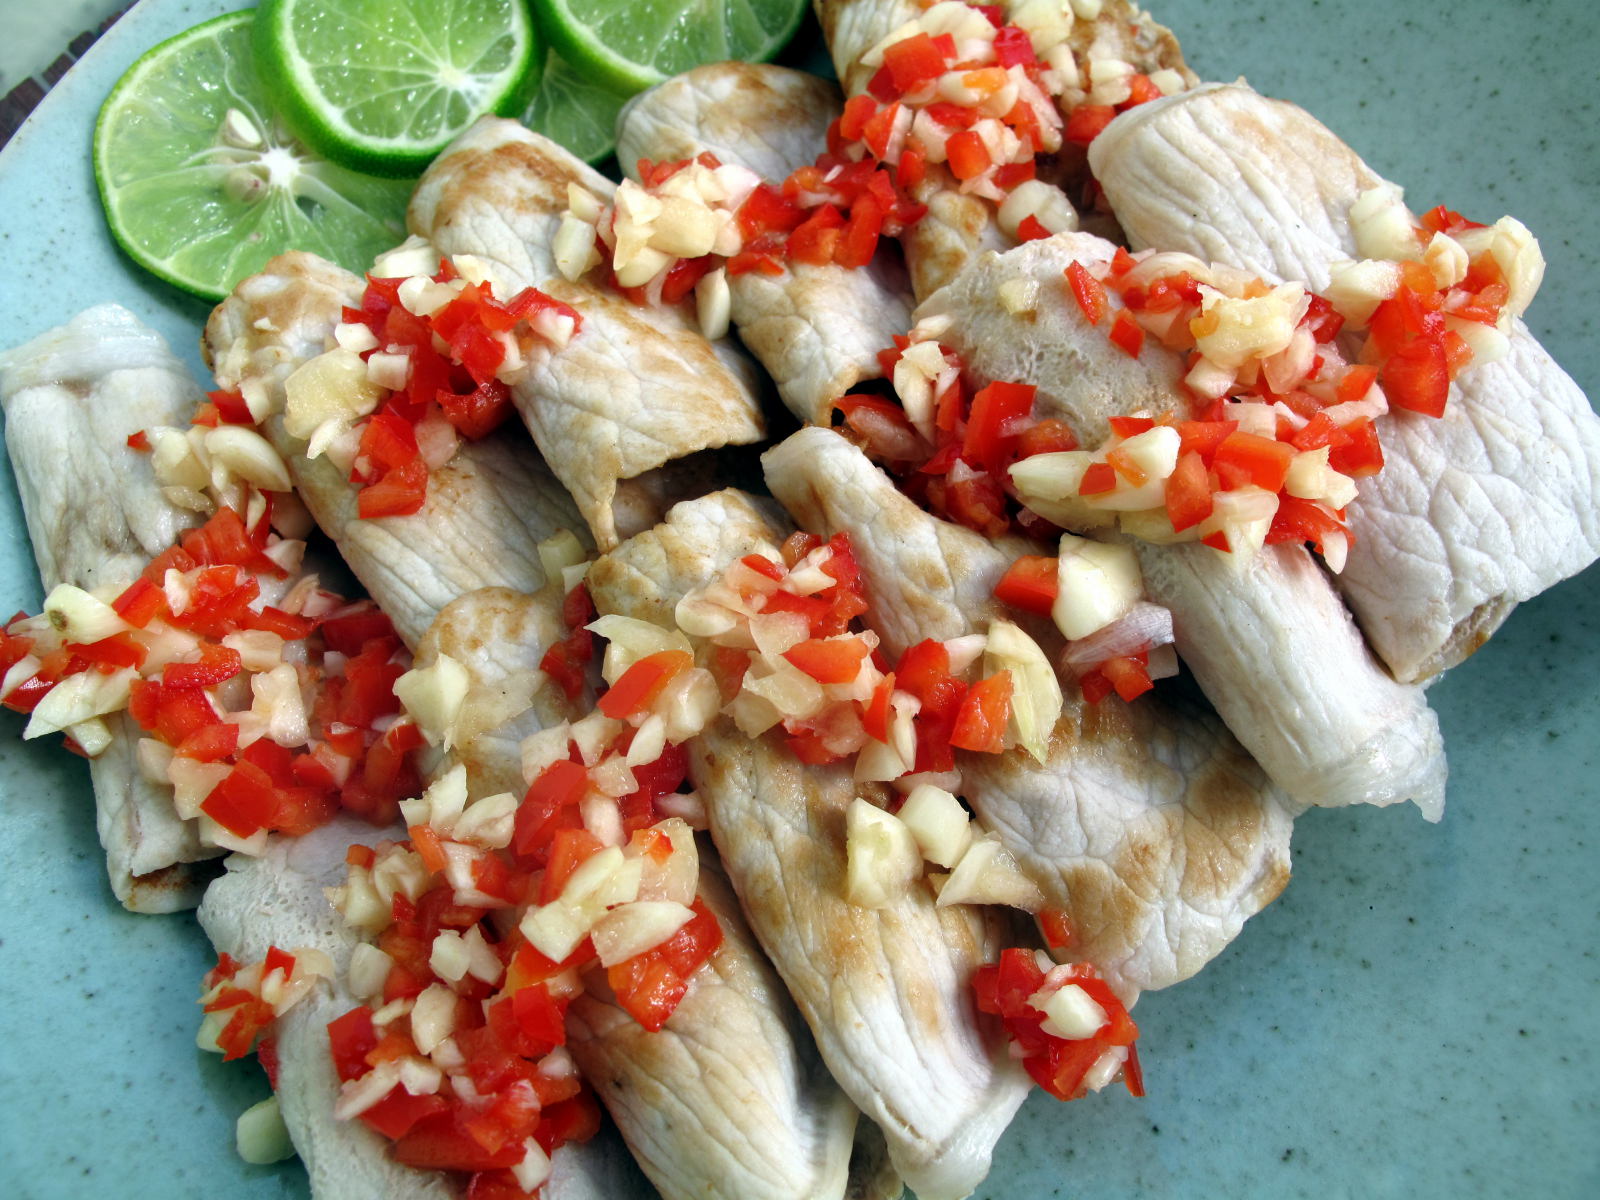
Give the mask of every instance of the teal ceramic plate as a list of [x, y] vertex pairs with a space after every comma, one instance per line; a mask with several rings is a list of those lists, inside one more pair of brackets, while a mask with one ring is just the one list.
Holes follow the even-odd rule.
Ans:
[[[1449, 746], [1452, 776], [1445, 822], [1430, 827], [1411, 809], [1312, 812], [1296, 828], [1293, 884], [1202, 976], [1139, 1004], [1148, 1098], [1110, 1092], [1066, 1107], [1035, 1096], [1004, 1139], [984, 1197], [1600, 1196], [1600, 762], [1600, 573], [1592, 571], [1525, 606], [1487, 648], [1431, 690]], [[13, 1197], [274, 1197], [306, 1194], [299, 1166], [247, 1167], [232, 1156], [232, 1119], [266, 1090], [255, 1066], [221, 1063], [193, 1048], [196, 983], [211, 957], [190, 917], [130, 917], [113, 902], [104, 879], [83, 765], [53, 746], [20, 743], [20, 720], [0, 717], [0, 1193]], [[1236, 77], [1309, 106], [1424, 208], [1440, 202], [1484, 220], [1513, 211], [1540, 235], [1551, 267], [1530, 323], [1590, 394], [1600, 394], [1593, 203], [1600, 174], [1600, 116], [1594, 100], [1600, 29], [1586, 0], [1563, 3], [1224, 0], [1170, 0], [1157, 8], [1205, 78]], [[118, 300], [152, 323], [193, 360], [205, 307], [145, 277], [115, 252], [102, 226], [88, 161], [93, 116], [113, 81], [146, 47], [226, 7], [196, 0], [145, 0], [76, 66], [0, 158], [0, 342], [21, 341], [97, 301]], [[0, 489], [0, 599], [8, 613], [41, 600], [10, 479]]]

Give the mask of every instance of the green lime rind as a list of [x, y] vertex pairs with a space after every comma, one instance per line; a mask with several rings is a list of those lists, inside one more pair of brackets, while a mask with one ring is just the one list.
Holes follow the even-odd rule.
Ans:
[[617, 93], [593, 83], [551, 50], [546, 60], [539, 89], [521, 119], [528, 127], [558, 143], [591, 164], [601, 161], [615, 150], [617, 116], [627, 99]]
[[[217, 17], [163, 42], [140, 58], [115, 85], [101, 109], [94, 133], [93, 162], [101, 200], [112, 236], [137, 264], [177, 287], [212, 301], [222, 299], [240, 279], [259, 271], [272, 256], [290, 249], [307, 249], [358, 272], [404, 236], [404, 215], [410, 184], [357, 174], [307, 153], [271, 115], [253, 63], [250, 32], [256, 13], [247, 11]], [[265, 140], [259, 149], [226, 146], [219, 135], [230, 108], [239, 111]]]
[[628, 96], [701, 64], [736, 59], [762, 61], [775, 55], [790, 40], [807, 10], [806, 0], [667, 0], [643, 6], [631, 0], [532, 0], [541, 30], [565, 59], [597, 83]]
[[442, 148], [485, 112], [514, 117], [528, 105], [537, 85], [544, 55], [526, 0], [265, 0], [258, 11], [255, 35], [258, 68], [272, 100], [301, 140], [331, 160], [358, 170], [389, 176], [417, 176]]

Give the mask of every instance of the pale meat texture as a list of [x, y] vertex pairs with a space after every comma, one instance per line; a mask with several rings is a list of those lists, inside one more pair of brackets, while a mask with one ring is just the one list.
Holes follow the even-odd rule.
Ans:
[[582, 524], [569, 499], [519, 431], [506, 427], [476, 442], [462, 441], [452, 461], [429, 473], [427, 498], [421, 510], [413, 515], [359, 519], [356, 485], [326, 456], [306, 458], [306, 442], [289, 434], [283, 423], [284, 379], [329, 347], [343, 306], [360, 306], [361, 278], [312, 255], [295, 252], [273, 259], [262, 273], [242, 281], [212, 315], [206, 327], [205, 350], [221, 389], [237, 388], [246, 378], [262, 381], [274, 403], [275, 413], [262, 428], [284, 459], [302, 500], [410, 647], [414, 645], [440, 609], [462, 593], [494, 584], [531, 593], [545, 582], [536, 544], [563, 527], [582, 533]]
[[[1004, 250], [1015, 243], [998, 225], [993, 202], [961, 191], [953, 174], [943, 164], [932, 164], [913, 192], [913, 199], [928, 206], [928, 212], [902, 239], [914, 292], [920, 301], [948, 282], [966, 263], [986, 250]], [[1197, 80], [1185, 64], [1175, 37], [1130, 0], [1106, 0], [1095, 18], [1074, 18], [1068, 40], [1076, 56], [1126, 61], [1145, 74], [1164, 68], [1176, 69], [1188, 85]], [[812, 0], [837, 73], [848, 97], [864, 93], [876, 69], [862, 64], [860, 58], [890, 34], [919, 16], [925, 7], [912, 0]], [[1068, 198], [1075, 197], [1083, 172], [1083, 151], [1069, 144], [1063, 147], [1059, 162], [1048, 166], [1048, 175], [1073, 189]]]
[[[1167, 702], [1149, 694], [1128, 705], [1113, 696], [1087, 705], [1071, 678], [1062, 681], [1066, 702], [1042, 766], [1020, 749], [1000, 755], [961, 755], [965, 798], [1045, 895], [1047, 905], [1064, 911], [1077, 938], [1065, 954], [1095, 963], [1125, 996], [1174, 984], [1196, 972], [1236, 937], [1245, 920], [1275, 898], [1288, 880], [1293, 808], [1213, 715], [1192, 704]], [[824, 534], [848, 533], [867, 587], [870, 626], [878, 630], [891, 657], [925, 637], [942, 640], [986, 631], [990, 619], [1018, 617], [992, 599], [993, 586], [1017, 555], [1032, 548], [1020, 539], [992, 540], [918, 510], [860, 450], [831, 430], [805, 429], [764, 456], [769, 486], [800, 524]], [[1060, 649], [1060, 638], [1030, 622], [1030, 630], [1048, 655]]]
[[571, 1052], [622, 1130], [633, 1153], [666, 1200], [784, 1200], [800, 1196], [822, 1200], [845, 1196], [857, 1113], [820, 1061], [810, 1034], [745, 923], [736, 899], [704, 846], [699, 894], [724, 928], [724, 944], [694, 978], [687, 995], [659, 1033], [647, 1032], [591, 980], [591, 992], [575, 1000], [567, 1018]]
[[[845, 810], [857, 795], [883, 800], [880, 786], [854, 784], [847, 766], [808, 767], [791, 755], [779, 730], [751, 740], [723, 717], [690, 744], [690, 775], [706, 805], [712, 835], [753, 929], [807, 1020], [828, 1068], [857, 1106], [882, 1129], [896, 1170], [924, 1200], [967, 1196], [987, 1174], [995, 1144], [1027, 1092], [1029, 1080], [1007, 1056], [1003, 1035], [974, 1013], [971, 974], [995, 955], [1014, 931], [999, 912], [956, 906], [937, 908], [931, 890], [920, 883], [879, 910], [852, 905], [845, 896]], [[773, 553], [788, 529], [742, 493], [722, 492], [675, 506], [666, 523], [596, 562], [588, 579], [598, 607], [671, 627], [679, 597], [719, 576], [725, 566], [751, 551]]]
[[[1414, 800], [1425, 815], [1436, 820], [1443, 811], [1446, 768], [1438, 722], [1418, 687], [1398, 684], [1371, 654], [1327, 577], [1301, 545], [1266, 546], [1247, 563], [1195, 543], [1166, 547], [1128, 538], [1137, 553], [1149, 599], [1172, 610], [1177, 650], [1232, 731], [1278, 784], [1301, 804], [1325, 806]], [[919, 318], [952, 317], [944, 337], [980, 382], [1021, 380], [1037, 384], [1034, 415], [1066, 420], [1084, 446], [1098, 446], [1109, 436], [1109, 418], [1133, 412], [1186, 414], [1192, 407], [1177, 383], [1186, 368], [1182, 358], [1150, 340], [1135, 359], [1110, 342], [1103, 326], [1090, 325], [1062, 282], [1067, 265], [1076, 260], [1094, 268], [1109, 262], [1115, 247], [1088, 234], [1066, 234], [978, 260], [919, 310]], [[1000, 298], [1001, 285], [1033, 284], [1029, 305], [1016, 312]]]
[[[275, 1023], [280, 1111], [310, 1178], [313, 1195], [341, 1200], [383, 1200], [388, 1197], [427, 1200], [455, 1197], [458, 1191], [444, 1174], [407, 1168], [388, 1157], [387, 1140], [358, 1120], [336, 1120], [333, 1111], [340, 1085], [329, 1048], [326, 1024], [358, 1005], [342, 984], [322, 982]], [[346, 849], [354, 843], [372, 844], [384, 834], [347, 816], [297, 839], [274, 838], [262, 857], [230, 856], [227, 873], [210, 886], [198, 912], [200, 922], [216, 950], [244, 963], [260, 961], [272, 945], [289, 952], [310, 947], [328, 954], [341, 981], [357, 939], [322, 892], [344, 881]], [[397, 828], [386, 836], [402, 836]]]
[[[869, 266], [860, 269], [792, 262], [777, 276], [753, 270], [729, 277], [731, 316], [745, 345], [770, 372], [787, 407], [803, 422], [828, 424], [833, 403], [859, 382], [881, 375], [877, 354], [910, 325], [909, 285], [898, 249], [886, 240]], [[619, 119], [619, 160], [634, 179], [638, 158], [675, 162], [709, 151], [724, 163], [747, 167], [776, 187], [798, 168], [812, 163], [825, 148], [827, 127], [839, 114], [841, 102], [836, 86], [808, 74], [770, 65], [729, 62], [698, 67], [633, 98]]]
[[589, 710], [592, 688], [572, 700], [539, 666], [546, 651], [569, 634], [562, 617], [563, 596], [556, 582], [531, 595], [500, 587], [481, 588], [458, 598], [442, 609], [416, 646], [415, 665], [420, 668], [432, 667], [443, 654], [467, 669], [469, 691], [454, 732], [454, 743], [434, 773], [439, 773], [459, 761], [467, 770], [469, 795], [476, 798], [509, 791], [519, 796], [528, 788], [522, 773], [520, 741], [560, 721], [579, 719]]
[[[707, 845], [703, 846], [700, 891], [719, 919], [725, 940], [661, 1031], [648, 1033], [613, 1000], [602, 971], [593, 972], [568, 1014], [569, 1050], [605, 1104], [639, 1163], [665, 1200], [781, 1200], [799, 1195], [824, 1200], [844, 1195], [856, 1113], [822, 1066], [809, 1033], [756, 945]], [[469, 686], [452, 749], [432, 771], [435, 776], [459, 762], [467, 770], [470, 799], [524, 790], [519, 742], [541, 728], [583, 716], [592, 706], [592, 690], [571, 699], [537, 668], [546, 648], [566, 635], [559, 588], [549, 586], [531, 597], [492, 587], [461, 597], [442, 611], [418, 646], [417, 664], [427, 667], [446, 654], [467, 669]]]
[[[1518, 603], [1587, 566], [1600, 552], [1600, 424], [1584, 394], [1518, 321], [1505, 359], [1468, 367], [1454, 384], [1442, 419], [1397, 411], [1378, 421], [1387, 463], [1349, 510], [1354, 543], [1339, 585], [1373, 647], [1402, 681], [1422, 680], [1464, 659], [1485, 641]], [[1236, 85], [1215, 85], [1149, 104], [1119, 118], [1094, 142], [1090, 160], [1134, 246], [1178, 250], [1324, 290], [1334, 262], [1358, 256], [1348, 210], [1360, 193], [1384, 182], [1347, 145], [1303, 110]]]
[[[186, 426], [205, 395], [160, 337], [119, 306], [105, 305], [87, 310], [68, 323], [0, 356], [0, 398], [6, 417], [5, 436], [45, 594], [60, 583], [119, 592], [200, 517], [165, 500], [147, 455], [127, 447], [129, 435], [158, 426]], [[220, 852], [201, 846], [194, 823], [176, 816], [170, 787], [146, 780], [137, 763], [136, 744], [143, 733], [125, 712], [104, 717], [114, 740], [89, 764], [96, 800], [96, 824], [114, 894], [132, 912], [170, 912], [194, 907], [214, 871], [197, 863]]]
[[422, 177], [409, 209], [408, 224], [446, 256], [469, 254], [486, 261], [499, 289], [507, 295], [534, 286], [580, 311], [582, 322], [578, 334], [560, 352], [533, 355], [526, 377], [513, 388], [514, 400], [536, 443], [572, 495], [601, 549], [611, 548], [629, 534], [654, 522], [671, 498], [656, 495], [661, 483], [642, 478], [698, 452], [759, 441], [764, 435], [757, 373], [730, 343], [714, 346], [701, 336], [685, 306], [638, 307], [604, 283], [599, 269], [573, 283], [556, 272], [551, 245], [574, 183], [604, 202], [609, 201], [615, 186], [558, 145], [511, 121], [485, 117], [449, 146]]

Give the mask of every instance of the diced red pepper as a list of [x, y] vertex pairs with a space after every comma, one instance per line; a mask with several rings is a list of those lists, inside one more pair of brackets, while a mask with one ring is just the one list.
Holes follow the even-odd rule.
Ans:
[[1012, 563], [995, 587], [994, 594], [997, 599], [1012, 607], [1041, 616], [1049, 616], [1059, 592], [1058, 559], [1052, 556], [1028, 556], [1020, 557]]
[[1104, 317], [1109, 307], [1104, 286], [1080, 262], [1073, 260], [1066, 269], [1065, 274], [1077, 303], [1085, 318], [1092, 325], [1098, 325]]
[[783, 657], [804, 673], [823, 684], [841, 684], [850, 682], [857, 677], [868, 652], [866, 643], [854, 637], [823, 639], [808, 639], [784, 652]]
[[887, 46], [883, 53], [883, 62], [896, 91], [901, 94], [911, 92], [941, 75], [946, 67], [946, 57], [926, 32], [920, 32]]
[[950, 741], [957, 748], [984, 753], [998, 753], [1003, 750], [1006, 726], [1010, 716], [1013, 685], [1010, 671], [1002, 670], [980, 681], [969, 690], [958, 715]]
[[1211, 515], [1213, 503], [1207, 468], [1199, 453], [1193, 450], [1180, 454], [1174, 473], [1166, 481], [1164, 491], [1166, 508], [1174, 530], [1180, 532], [1196, 525]]
[[1084, 105], [1074, 108], [1067, 117], [1062, 135], [1066, 141], [1079, 146], [1087, 146], [1109, 125], [1116, 115], [1115, 107], [1107, 105]]
[[1219, 444], [1212, 463], [1222, 490], [1232, 490], [1252, 484], [1275, 494], [1283, 488], [1289, 466], [1295, 456], [1295, 448], [1290, 444], [1235, 430]]
[[1090, 463], [1083, 476], [1079, 488], [1079, 494], [1084, 496], [1103, 494], [1115, 490], [1117, 483], [1116, 470], [1108, 462]]
[[597, 706], [603, 714], [614, 719], [625, 719], [648, 709], [658, 695], [677, 674], [693, 665], [693, 657], [685, 651], [668, 650], [649, 655], [635, 662], [599, 700]]
[[973, 130], [963, 130], [951, 135], [946, 144], [947, 161], [951, 171], [958, 180], [966, 181], [983, 174], [991, 164], [992, 160], [987, 147], [978, 133]]
[[1385, 394], [1393, 405], [1434, 417], [1442, 416], [1447, 402], [1450, 378], [1445, 350], [1440, 342], [1431, 338], [1418, 337], [1392, 351], [1380, 370]]
[[1108, 335], [1110, 341], [1130, 357], [1137, 358], [1142, 349], [1145, 336], [1144, 330], [1127, 308], [1118, 310]]
[[974, 395], [961, 454], [970, 464], [992, 470], [999, 470], [1004, 467], [1010, 447], [1014, 445], [1017, 435], [1010, 431], [1010, 426], [1031, 412], [1036, 391], [1034, 385], [997, 381], [981, 389]]

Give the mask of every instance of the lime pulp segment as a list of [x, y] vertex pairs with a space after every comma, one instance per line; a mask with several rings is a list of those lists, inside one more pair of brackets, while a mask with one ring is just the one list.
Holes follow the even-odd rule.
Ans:
[[94, 138], [94, 170], [112, 236], [137, 263], [174, 285], [211, 300], [221, 299], [239, 279], [260, 270], [272, 256], [292, 248], [310, 250], [353, 270], [363, 270], [373, 256], [401, 240], [409, 184], [359, 175], [307, 154], [270, 114], [255, 72], [250, 43], [253, 11], [225, 15], [186, 31], [148, 52], [118, 81], [100, 111]]
[[542, 28], [560, 53], [580, 71], [611, 88], [629, 95], [703, 63], [733, 59], [762, 60], [775, 55], [793, 34], [806, 10], [805, 0], [660, 0], [643, 4], [633, 0], [533, 0]]
[[543, 58], [525, 0], [265, 0], [256, 27], [259, 64], [269, 90], [297, 133], [323, 154], [347, 165], [391, 175], [415, 174], [452, 139], [485, 112], [517, 115], [530, 99]]
[[592, 163], [599, 161], [615, 149], [615, 130], [618, 113], [626, 100], [621, 95], [591, 82], [552, 51], [548, 55], [538, 91], [522, 120], [528, 127], [560, 144], [585, 161]]

